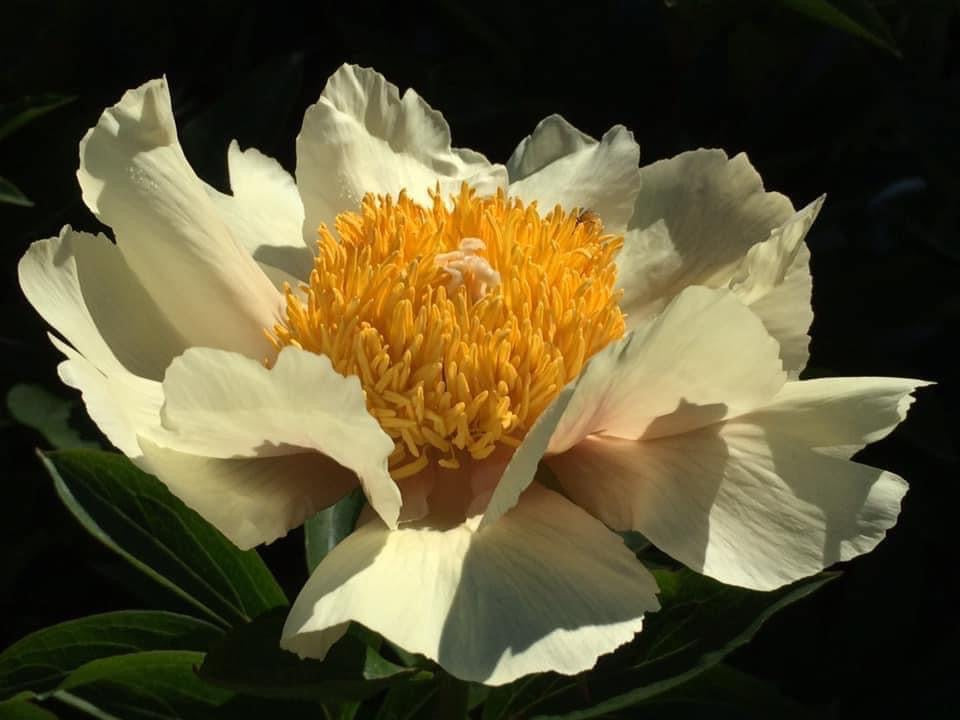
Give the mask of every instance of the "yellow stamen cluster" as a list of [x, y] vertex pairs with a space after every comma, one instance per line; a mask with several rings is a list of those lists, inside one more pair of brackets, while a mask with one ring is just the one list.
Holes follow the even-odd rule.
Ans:
[[498, 195], [480, 197], [465, 185], [448, 203], [434, 190], [431, 208], [416, 204], [403, 192], [396, 198], [366, 195], [359, 211], [338, 215], [335, 234], [323, 225], [319, 230], [318, 252], [308, 284], [286, 291], [286, 319], [267, 334], [278, 349], [291, 345], [328, 356], [338, 373], [359, 376], [370, 411], [397, 444], [389, 465], [395, 480], [415, 474], [434, 460], [444, 468], [458, 468], [465, 458], [487, 458], [499, 444], [516, 446], [561, 388], [575, 378], [589, 357], [624, 333], [624, 319], [617, 303], [615, 257], [623, 238], [605, 233], [594, 213], [564, 212], [559, 206], [542, 218], [535, 205]]

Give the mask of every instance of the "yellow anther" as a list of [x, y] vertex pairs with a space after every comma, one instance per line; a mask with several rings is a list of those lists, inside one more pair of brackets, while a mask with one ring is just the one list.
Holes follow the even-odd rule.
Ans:
[[455, 470], [466, 460], [487, 458], [498, 446], [517, 447], [531, 426], [564, 385], [576, 377], [590, 356], [624, 333], [624, 319], [617, 302], [615, 257], [623, 238], [604, 233], [599, 217], [575, 208], [567, 212], [557, 207], [542, 217], [535, 203], [529, 205], [500, 193], [481, 197], [465, 185], [448, 203], [434, 190], [431, 205], [418, 205], [403, 192], [396, 198], [367, 195], [358, 211], [339, 214], [334, 230], [321, 226], [314, 269], [299, 289], [286, 288], [286, 318], [267, 332], [277, 349], [290, 345], [328, 356], [337, 372], [360, 377], [369, 410], [397, 445], [389, 460], [392, 476], [398, 479], [418, 473], [432, 463]]

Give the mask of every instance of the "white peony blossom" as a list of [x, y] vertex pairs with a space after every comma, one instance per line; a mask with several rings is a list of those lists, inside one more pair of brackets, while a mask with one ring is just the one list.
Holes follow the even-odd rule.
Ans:
[[81, 141], [78, 177], [87, 206], [114, 231], [116, 241], [70, 229], [30, 247], [20, 264], [20, 282], [29, 300], [60, 334], [61, 378], [82, 392], [88, 411], [111, 442], [244, 549], [274, 540], [360, 484], [370, 504], [357, 529], [321, 562], [291, 609], [281, 644], [302, 655], [320, 658], [353, 620], [466, 679], [498, 685], [534, 671], [580, 672], [639, 632], [644, 613], [658, 608], [656, 583], [613, 530], [636, 530], [688, 567], [724, 582], [757, 589], [775, 588], [872, 549], [895, 522], [906, 485], [897, 475], [850, 461], [852, 453], [889, 433], [903, 418], [920, 381], [885, 378], [797, 379], [807, 360], [811, 283], [804, 239], [822, 200], [796, 211], [787, 197], [766, 191], [745, 156], [702, 149], [639, 168], [639, 147], [619, 125], [597, 142], [554, 115], [542, 121], [503, 167], [452, 144], [446, 120], [411, 90], [403, 95], [374, 70], [343, 66], [307, 113], [297, 143], [296, 180], [259, 151], [229, 146], [230, 196], [197, 178], [178, 143], [168, 88], [162, 79], [128, 92]]

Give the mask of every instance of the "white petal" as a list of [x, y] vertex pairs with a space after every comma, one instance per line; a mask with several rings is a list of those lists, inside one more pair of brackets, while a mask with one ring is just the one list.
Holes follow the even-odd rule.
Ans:
[[164, 377], [163, 430], [144, 437], [160, 446], [191, 454], [222, 458], [258, 457], [296, 453], [304, 449], [316, 450], [356, 473], [372, 506], [389, 525], [396, 526], [402, 496], [388, 472], [387, 460], [395, 445], [366, 409], [364, 393], [356, 376], [344, 377], [333, 370], [328, 358], [289, 346], [280, 352], [271, 370], [239, 354], [205, 348], [191, 348], [173, 362]]
[[919, 383], [887, 379], [841, 378], [788, 384], [769, 409], [685, 434], [645, 441], [590, 437], [568, 452], [548, 461], [566, 495], [615, 529], [637, 529], [661, 549], [692, 568], [726, 583], [762, 590], [776, 588], [873, 549], [895, 523], [907, 484], [894, 474], [843, 459], [855, 447], [883, 436], [903, 417], [909, 402], [907, 395]]
[[540, 121], [533, 133], [519, 144], [507, 164], [510, 181], [510, 194], [527, 202], [536, 200], [542, 212], [550, 211], [557, 205], [568, 211], [574, 208], [590, 209], [601, 217], [606, 231], [622, 234], [633, 211], [634, 200], [640, 186], [639, 162], [640, 150], [631, 133], [622, 126], [616, 126], [606, 133], [600, 142], [582, 133], [557, 114]]
[[799, 211], [784, 224], [774, 229], [768, 239], [751, 247], [729, 281], [728, 286], [745, 303], [759, 315], [768, 329], [781, 345], [781, 355], [785, 367], [795, 378], [805, 366], [808, 358], [808, 330], [813, 316], [810, 301], [811, 284], [809, 273], [809, 253], [803, 241], [822, 207], [824, 195], [815, 201]]
[[248, 549], [262, 543], [268, 543], [284, 535], [320, 510], [333, 504], [356, 486], [356, 475], [316, 452], [257, 458], [221, 459], [198, 456], [164, 449], [141, 437], [144, 468], [158, 477], [176, 495], [242, 549]]
[[408, 651], [425, 655], [459, 678], [498, 686], [530, 673], [546, 671], [573, 674], [592, 667], [598, 657], [629, 641], [641, 627], [643, 613], [657, 609], [655, 581], [616, 535], [558, 495], [535, 484], [528, 489], [517, 506], [490, 527], [476, 533], [466, 524], [443, 530], [408, 526], [392, 532], [377, 520], [364, 525], [336, 547], [316, 569], [292, 607], [280, 644], [302, 656], [323, 657], [332, 641], [330, 630], [356, 620]]
[[106, 375], [82, 355], [65, 343], [51, 335], [51, 342], [69, 358], [58, 366], [59, 376], [65, 384], [81, 391], [84, 404], [90, 417], [113, 445], [130, 458], [139, 463], [142, 455], [136, 434], [158, 428], [160, 424], [160, 409], [163, 401], [162, 387], [159, 382], [138, 377], [122, 370]]
[[762, 298], [774, 288], [783, 282], [789, 270], [803, 247], [803, 240], [819, 213], [825, 196], [822, 196], [795, 214], [784, 223], [771, 231], [770, 238], [751, 246], [730, 280], [729, 286], [745, 304], [751, 304]]
[[[780, 238], [755, 256], [749, 270], [766, 278], [781, 273], [780, 258], [794, 255], [819, 206], [819, 201], [802, 211], [797, 219], [789, 199], [778, 193], [765, 191], [760, 177], [743, 154], [730, 159], [720, 150], [696, 150], [641, 168], [641, 187], [625, 238], [625, 245], [618, 257], [618, 284], [625, 292], [620, 304], [632, 326], [641, 323], [688, 285], [727, 287], [752, 247], [771, 238], [771, 233]], [[764, 261], [770, 260], [775, 267], [768, 273]], [[789, 224], [789, 231], [780, 227]]]
[[262, 330], [273, 325], [283, 300], [248, 252], [232, 236], [230, 230], [187, 161], [178, 142], [166, 80], [155, 80], [125, 94], [118, 104], [108, 109], [81, 142], [78, 177], [86, 205], [105, 223], [112, 227], [123, 256], [141, 283], [189, 344], [231, 349], [260, 359], [271, 350]]
[[[299, 275], [295, 275], [283, 269], [258, 261], [258, 265], [274, 286], [281, 292], [285, 292], [287, 287], [293, 289], [296, 293], [305, 297], [300, 286], [303, 281]], [[307, 276], [310, 276], [308, 271]]]
[[577, 380], [576, 388], [550, 442], [550, 453], [564, 452], [592, 432], [631, 438], [650, 438], [679, 433], [749, 411], [768, 402], [786, 381], [779, 358], [779, 347], [756, 317], [729, 292], [694, 286], [683, 291], [652, 323], [631, 333], [594, 356]]
[[738, 420], [776, 428], [778, 432], [794, 438], [809, 447], [847, 459], [867, 445], [885, 437], [903, 420], [915, 399], [912, 394], [917, 388], [928, 386], [929, 382], [911, 379], [878, 377], [837, 377], [786, 383], [780, 391], [768, 405]]
[[372, 69], [343, 65], [331, 76], [318, 102], [306, 110], [301, 132], [297, 139], [297, 181], [306, 212], [303, 235], [309, 246], [315, 242], [317, 230], [323, 222], [332, 228], [335, 217], [343, 211], [356, 211], [365, 193], [397, 195], [402, 188], [417, 202], [430, 203], [428, 192], [438, 185], [445, 196], [458, 191], [463, 181], [485, 195], [506, 186], [506, 171], [501, 165], [491, 165], [480, 153], [451, 147], [450, 129], [442, 115], [433, 109], [410, 88], [400, 97], [398, 88]]
[[482, 495], [474, 500], [474, 508], [484, 508], [479, 527], [484, 528], [496, 522], [509, 510], [516, 505], [521, 495], [533, 481], [540, 461], [546, 452], [551, 439], [575, 391], [576, 381], [563, 389], [536, 421], [524, 438], [521, 444], [509, 459], [498, 479], [498, 467], [494, 464], [481, 468], [481, 474], [486, 477], [486, 482], [475, 480], [474, 485], [494, 484], [488, 502], [484, 503], [486, 498]]
[[235, 139], [229, 145], [227, 158], [232, 195], [225, 195], [212, 188], [207, 188], [211, 198], [217, 205], [234, 238], [246, 248], [261, 265], [282, 270], [298, 280], [306, 280], [313, 265], [313, 254], [311, 248], [305, 245], [302, 230], [304, 215], [303, 205], [294, 179], [277, 161], [252, 148], [242, 151]]
[[811, 305], [812, 281], [810, 270], [810, 253], [805, 244], [801, 246], [783, 281], [750, 305], [751, 310], [758, 315], [771, 335], [779, 342], [781, 359], [790, 379], [797, 379], [802, 369], [806, 367], [809, 356], [809, 329], [813, 319], [813, 313]]
[[100, 371], [110, 374], [131, 372], [144, 377], [159, 379], [172, 358], [185, 348], [185, 342], [132, 273], [118, 248], [105, 237], [75, 232], [67, 225], [58, 236], [33, 243], [19, 263], [19, 280], [25, 295], [46, 321], [59, 332]]

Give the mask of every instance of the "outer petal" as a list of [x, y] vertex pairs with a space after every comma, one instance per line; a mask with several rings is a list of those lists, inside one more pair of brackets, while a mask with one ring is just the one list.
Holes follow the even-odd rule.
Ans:
[[443, 195], [456, 192], [464, 181], [486, 195], [506, 185], [506, 172], [501, 165], [491, 165], [480, 153], [452, 147], [449, 127], [441, 114], [433, 109], [410, 88], [400, 97], [398, 88], [372, 69], [343, 64], [330, 78], [318, 102], [307, 110], [297, 144], [297, 181], [306, 212], [303, 235], [309, 245], [315, 241], [318, 227], [323, 223], [331, 227], [338, 213], [357, 209], [365, 193], [397, 195], [404, 188], [415, 201], [429, 203], [429, 192], [439, 183]]
[[81, 142], [78, 177], [86, 204], [102, 221], [113, 228], [126, 261], [144, 287], [190, 344], [232, 349], [260, 359], [271, 350], [261, 330], [272, 326], [283, 299], [244, 247], [236, 241], [201, 182], [190, 167], [178, 142], [166, 80], [155, 80], [125, 94], [118, 104], [106, 111]]
[[[823, 197], [796, 213], [787, 197], [764, 190], [761, 179], [743, 153], [730, 160], [719, 150], [697, 150], [641, 168], [642, 185], [618, 261], [618, 281], [624, 292], [621, 304], [632, 325], [640, 324], [689, 284], [731, 288], [758, 312], [779, 342], [784, 345], [785, 369], [798, 372], [806, 362], [806, 333], [812, 317], [807, 290], [797, 258], [805, 254], [804, 239], [822, 204]], [[787, 291], [766, 299], [798, 271]]]
[[344, 623], [356, 620], [409, 651], [424, 654], [459, 678], [499, 685], [526, 674], [550, 670], [570, 675], [592, 667], [598, 657], [628, 641], [641, 628], [643, 612], [657, 609], [655, 581], [616, 535], [555, 493], [534, 484], [517, 505], [496, 524], [478, 533], [465, 524], [444, 531], [423, 526], [390, 531], [377, 520], [363, 526], [330, 553], [315, 571], [294, 604], [283, 633], [282, 646], [304, 656], [322, 657]]
[[548, 461], [567, 496], [615, 529], [637, 529], [666, 552], [696, 570], [727, 583], [763, 590], [775, 588], [871, 550], [895, 522], [907, 484], [894, 474], [839, 458], [855, 446], [882, 436], [903, 417], [916, 381], [845, 378], [788, 384], [768, 409], [686, 434], [649, 441], [591, 437], [572, 450]]
[[510, 194], [528, 202], [536, 200], [545, 213], [558, 204], [568, 211], [577, 207], [591, 210], [600, 216], [607, 231], [622, 234], [633, 211], [634, 200], [640, 187], [639, 159], [640, 150], [631, 133], [622, 126], [616, 126], [606, 133], [600, 142], [582, 133], [557, 114], [540, 121], [533, 133], [519, 144], [507, 164], [510, 181]]
[[141, 437], [145, 468], [159, 478], [189, 506], [202, 515], [243, 550], [281, 537], [320, 510], [333, 504], [356, 486], [356, 475], [327, 458], [315, 452], [257, 458], [221, 459], [196, 456], [162, 448]]
[[81, 391], [84, 403], [89, 415], [114, 446], [139, 464], [142, 455], [137, 441], [137, 434], [159, 427], [162, 401], [162, 388], [159, 382], [138, 377], [122, 370], [104, 374], [88, 360], [68, 345], [51, 335], [52, 342], [68, 358], [58, 366], [59, 375], [65, 384]]
[[622, 302], [625, 311], [639, 320], [642, 311], [649, 314], [648, 304], [673, 296], [688, 285], [707, 284], [719, 277], [728, 279], [752, 245], [767, 239], [771, 231], [788, 220], [795, 211], [786, 196], [764, 191], [761, 179], [743, 153], [730, 160], [721, 150], [696, 150], [641, 168], [642, 190], [637, 198], [619, 261], [619, 277], [625, 293]]
[[248, 250], [259, 263], [282, 271], [299, 280], [306, 280], [312, 267], [313, 255], [311, 248], [305, 245], [302, 233], [304, 210], [295, 181], [277, 161], [252, 148], [242, 151], [234, 140], [228, 147], [228, 165], [232, 195], [225, 195], [208, 186], [208, 193], [220, 211], [234, 238]]
[[802, 243], [782, 282], [774, 287], [766, 294], [751, 303], [749, 308], [760, 317], [768, 331], [780, 344], [780, 355], [789, 377], [795, 380], [806, 365], [809, 357], [809, 329], [813, 319], [811, 303], [812, 293], [812, 280], [810, 270], [810, 251]]
[[388, 473], [387, 459], [395, 445], [367, 411], [363, 392], [356, 376], [344, 377], [334, 371], [327, 357], [289, 347], [280, 352], [271, 370], [239, 354], [203, 348], [191, 348], [170, 365], [163, 384], [165, 402], [161, 414], [164, 429], [146, 436], [152, 443], [181, 452], [224, 459], [298, 453], [305, 449], [317, 451], [356, 473], [372, 506], [389, 525], [396, 526], [400, 505], [400, 492]]
[[928, 386], [929, 382], [911, 379], [876, 377], [838, 377], [786, 383], [769, 405], [739, 419], [765, 427], [770, 426], [814, 449], [847, 459], [867, 445], [885, 437], [903, 420], [915, 399], [911, 393], [918, 388]]
[[692, 286], [683, 291], [656, 320], [597, 354], [583, 370], [564, 414], [550, 442], [550, 452], [563, 452], [591, 433], [601, 433], [628, 438], [652, 438], [697, 428], [762, 406], [773, 397], [786, 380], [778, 356], [779, 348], [755, 315], [728, 292]]
[[46, 321], [58, 331], [99, 370], [109, 374], [130, 372], [146, 377], [159, 379], [172, 358], [185, 348], [185, 342], [131, 271], [119, 249], [105, 237], [75, 232], [67, 225], [57, 237], [34, 242], [19, 263], [19, 280], [25, 295]]

